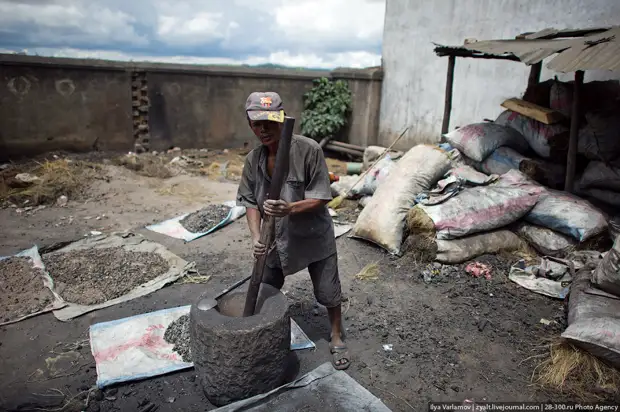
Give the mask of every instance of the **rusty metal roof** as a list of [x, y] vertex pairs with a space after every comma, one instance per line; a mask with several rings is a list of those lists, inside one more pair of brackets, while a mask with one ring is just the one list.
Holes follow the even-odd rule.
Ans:
[[[513, 55], [523, 62], [529, 65], [537, 63], [549, 57], [556, 55], [547, 65], [549, 69], [559, 72], [570, 72], [580, 70], [620, 70], [620, 26], [609, 28], [600, 28], [560, 31], [553, 29], [548, 29], [535, 33], [525, 35], [525, 38], [505, 40], [492, 40], [469, 43], [459, 47], [460, 49], [483, 54], [489, 57]], [[562, 38], [563, 34], [578, 37]]]

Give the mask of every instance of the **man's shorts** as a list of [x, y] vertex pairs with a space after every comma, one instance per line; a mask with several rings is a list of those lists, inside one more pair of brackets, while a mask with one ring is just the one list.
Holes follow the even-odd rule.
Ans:
[[[320, 261], [311, 263], [308, 268], [313, 285], [315, 297], [318, 302], [325, 307], [330, 308], [338, 306], [341, 302], [342, 297], [341, 292], [341, 285], [339, 277], [337, 252]], [[279, 289], [283, 286], [285, 277], [281, 268], [275, 265], [266, 264], [263, 276], [263, 282]]]

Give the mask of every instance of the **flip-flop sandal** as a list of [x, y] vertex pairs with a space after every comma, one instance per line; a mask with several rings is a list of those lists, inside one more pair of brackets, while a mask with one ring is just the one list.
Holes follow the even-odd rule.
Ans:
[[351, 361], [350, 357], [348, 353], [348, 348], [346, 345], [334, 346], [333, 347], [330, 342], [330, 352], [332, 355], [332, 364], [335, 369], [339, 370], [343, 370], [347, 369], [350, 365]]

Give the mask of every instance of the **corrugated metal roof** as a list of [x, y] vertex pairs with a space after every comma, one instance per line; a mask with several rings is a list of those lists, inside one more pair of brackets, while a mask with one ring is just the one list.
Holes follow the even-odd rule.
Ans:
[[606, 32], [590, 36], [585, 37], [576, 41], [574, 45], [560, 53], [547, 64], [547, 67], [552, 70], [562, 72], [571, 72], [579, 70], [620, 70], [620, 26]]
[[582, 37], [591, 34], [596, 33], [603, 32], [612, 28], [613, 27], [608, 26], [606, 27], [596, 27], [581, 29], [566, 29], [560, 30], [553, 28], [547, 28], [535, 33], [525, 33], [516, 37], [519, 39], [523, 38], [528, 39], [542, 39], [559, 38]]
[[562, 50], [569, 48], [573, 43], [574, 39], [545, 40], [531, 39], [533, 40], [521, 39], [517, 40], [493, 40], [476, 42], [462, 46], [467, 49], [493, 54], [510, 53], [516, 56], [523, 62], [527, 64], [534, 64]]
[[[557, 54], [547, 65], [549, 69], [560, 72], [570, 72], [580, 70], [620, 70], [620, 25], [603, 32], [591, 33], [601, 29], [592, 29], [563, 31], [567, 33], [590, 32], [591, 34], [582, 37], [544, 40], [537, 38], [528, 39], [494, 40], [474, 42], [461, 46], [461, 49], [493, 55], [504, 55], [508, 53], [517, 57], [523, 62], [530, 65]], [[535, 37], [541, 37], [555, 35], [562, 32], [554, 29], [547, 29], [531, 35]]]

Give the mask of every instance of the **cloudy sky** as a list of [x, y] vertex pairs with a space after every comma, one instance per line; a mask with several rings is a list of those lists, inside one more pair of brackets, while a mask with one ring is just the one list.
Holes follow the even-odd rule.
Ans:
[[381, 46], [385, 0], [86, 0], [0, 0], [0, 52], [14, 51], [49, 56], [136, 60], [207, 64], [261, 64], [268, 63], [299, 67], [330, 68], [341, 66], [366, 67], [380, 64]]

